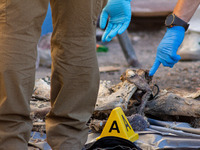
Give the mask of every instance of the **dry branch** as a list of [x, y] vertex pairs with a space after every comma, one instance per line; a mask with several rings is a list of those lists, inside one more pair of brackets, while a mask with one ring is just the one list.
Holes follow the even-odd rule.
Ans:
[[[100, 90], [97, 101], [95, 109], [95, 111], [111, 110], [117, 107], [121, 107], [123, 110], [127, 110], [127, 107], [130, 99], [136, 91], [138, 89], [143, 91], [143, 92], [147, 94], [143, 96], [147, 99], [149, 98], [151, 93], [151, 89], [149, 85], [149, 83], [151, 80], [152, 79], [148, 77], [148, 71], [143, 70], [141, 69], [137, 70], [133, 70], [127, 69], [126, 71], [121, 77], [122, 82], [120, 83], [116, 86], [112, 88], [109, 87], [111, 86], [105, 83], [100, 85]], [[143, 107], [145, 106], [146, 102], [142, 103], [144, 104]]]
[[137, 89], [137, 88], [134, 84], [130, 84], [128, 81], [124, 81], [121, 86], [117, 91], [110, 94], [102, 97], [98, 97], [97, 102], [95, 107], [95, 111], [111, 110], [117, 107], [120, 107], [125, 110], [127, 109], [128, 103], [130, 99], [134, 93]]
[[149, 114], [156, 116], [162, 115], [179, 116], [187, 116], [196, 117], [200, 117], [200, 101], [198, 100], [188, 98], [184, 98], [172, 93], [168, 93], [167, 91], [163, 91], [153, 100], [148, 102], [144, 113]]

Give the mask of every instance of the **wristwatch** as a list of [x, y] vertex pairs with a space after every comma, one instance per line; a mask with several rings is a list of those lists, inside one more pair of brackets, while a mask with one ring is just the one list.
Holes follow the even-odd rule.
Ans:
[[189, 24], [175, 15], [176, 14], [171, 13], [173, 14], [169, 14], [166, 19], [165, 22], [165, 26], [171, 28], [169, 27], [177, 26], [181, 26], [185, 28], [185, 30], [186, 32], [189, 26]]

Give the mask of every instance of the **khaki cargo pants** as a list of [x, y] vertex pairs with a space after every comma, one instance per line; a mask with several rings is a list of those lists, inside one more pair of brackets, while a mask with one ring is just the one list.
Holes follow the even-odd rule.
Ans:
[[[78, 150], [82, 148], [87, 138], [88, 128], [86, 124], [92, 114], [96, 100], [99, 83], [99, 74], [96, 56], [95, 37], [95, 30], [97, 18], [101, 10], [105, 4], [105, 0], [51, 0], [54, 31], [52, 35], [52, 63], [51, 102], [52, 110], [48, 115], [46, 120], [47, 140], [53, 150]], [[29, 116], [30, 110], [29, 103], [33, 90], [35, 75], [36, 47], [40, 36], [41, 27], [47, 11], [49, 0], [0, 0], [0, 150], [28, 150], [27, 144], [32, 127], [32, 122]]]

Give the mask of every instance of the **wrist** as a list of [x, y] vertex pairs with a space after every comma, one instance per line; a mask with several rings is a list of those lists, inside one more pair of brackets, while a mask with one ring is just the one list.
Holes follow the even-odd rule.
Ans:
[[184, 21], [188, 23], [190, 19], [191, 18], [185, 15], [180, 14], [175, 12], [172, 13], [174, 14], [178, 17]]
[[189, 24], [174, 14], [172, 13], [173, 14], [169, 14], [166, 19], [165, 22], [165, 26], [170, 28], [171, 27], [178, 26], [182, 26], [185, 30], [186, 32], [189, 26]]

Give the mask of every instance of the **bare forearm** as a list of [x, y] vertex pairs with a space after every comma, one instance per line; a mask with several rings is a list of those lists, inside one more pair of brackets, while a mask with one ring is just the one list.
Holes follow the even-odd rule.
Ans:
[[200, 3], [200, 0], [178, 0], [178, 2], [174, 9], [173, 13], [177, 16], [183, 20], [187, 22], [189, 22], [189, 21], [198, 7]]

